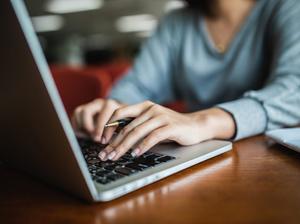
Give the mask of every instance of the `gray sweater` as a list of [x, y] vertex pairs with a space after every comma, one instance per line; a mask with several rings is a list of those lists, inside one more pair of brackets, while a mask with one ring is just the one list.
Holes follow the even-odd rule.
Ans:
[[232, 114], [235, 120], [237, 129], [235, 140], [263, 133], [268, 130], [286, 126], [293, 126], [300, 123], [300, 0], [257, 0], [256, 4], [224, 54], [219, 53], [215, 48], [207, 31], [202, 17], [193, 13], [188, 9], [179, 10], [171, 13], [164, 18], [154, 34], [145, 44], [133, 67], [125, 77], [120, 80], [112, 90], [109, 97], [125, 103], [132, 104], [147, 100], [151, 100], [157, 103], [163, 103], [176, 100], [185, 100], [191, 112], [211, 107], [219, 107]]

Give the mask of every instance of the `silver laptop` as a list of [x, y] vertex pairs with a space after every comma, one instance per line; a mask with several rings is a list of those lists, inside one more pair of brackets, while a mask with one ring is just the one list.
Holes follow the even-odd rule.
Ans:
[[77, 139], [73, 131], [51, 75], [46, 61], [24, 4], [22, 0], [12, 0], [10, 1], [0, 1], [0, 26], [2, 31], [0, 37], [0, 61], [1, 65], [0, 74], [0, 103], [1, 107], [0, 118], [0, 130], [1, 142], [0, 159], [3, 163], [40, 179], [88, 201], [108, 201], [119, 197], [154, 182], [194, 165], [231, 150], [232, 143], [224, 141], [208, 141], [197, 145], [186, 147], [181, 147], [175, 144], [169, 144], [156, 146], [144, 155], [138, 158], [132, 158], [129, 153], [116, 162], [102, 162], [97, 158], [97, 154], [104, 147], [87, 139]]
[[282, 145], [295, 151], [300, 153], [300, 128], [283, 128], [285, 129], [280, 129], [269, 131], [266, 134], [266, 136], [278, 143]]

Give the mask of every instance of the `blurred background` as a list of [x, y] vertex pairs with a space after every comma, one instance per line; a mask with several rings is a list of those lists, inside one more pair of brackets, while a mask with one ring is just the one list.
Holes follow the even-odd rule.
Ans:
[[[96, 98], [102, 98], [107, 96], [113, 84], [125, 74], [131, 66], [134, 59], [138, 53], [143, 42], [150, 37], [163, 15], [171, 11], [185, 6], [183, 1], [179, 0], [38, 0], [25, 0], [32, 22], [39, 39], [65, 107], [70, 116], [75, 108]], [[177, 103], [168, 105], [176, 110], [182, 110], [183, 106]]]
[[132, 59], [138, 51], [142, 42], [151, 35], [159, 20], [164, 14], [173, 9], [183, 7], [183, 2], [179, 0], [80, 0], [26, 0], [27, 7], [49, 63], [75, 65], [97, 64], [106, 63], [112, 59], [123, 58]]

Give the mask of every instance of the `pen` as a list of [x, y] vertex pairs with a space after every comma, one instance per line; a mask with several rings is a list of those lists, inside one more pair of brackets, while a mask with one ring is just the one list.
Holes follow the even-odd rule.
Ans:
[[113, 127], [117, 126], [119, 127], [123, 127], [130, 123], [133, 119], [134, 118], [127, 118], [125, 119], [117, 120], [117, 121], [110, 123], [109, 123], [104, 126], [105, 128], [109, 127]]

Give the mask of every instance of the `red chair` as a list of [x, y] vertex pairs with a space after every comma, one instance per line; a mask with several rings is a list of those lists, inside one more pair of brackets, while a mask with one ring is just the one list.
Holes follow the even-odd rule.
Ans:
[[117, 61], [106, 66], [104, 66], [105, 71], [107, 71], [111, 76], [113, 83], [114, 83], [124, 75], [125, 75], [128, 70], [130, 69], [131, 65], [131, 63], [125, 60], [119, 60], [121, 61]]
[[51, 67], [52, 74], [63, 102], [66, 110], [69, 115], [73, 114], [74, 109], [80, 105], [87, 103], [97, 98], [105, 97], [111, 87], [111, 81], [107, 74], [103, 70], [98, 70], [97, 73], [86, 70], [82, 68], [73, 68], [52, 66]]

